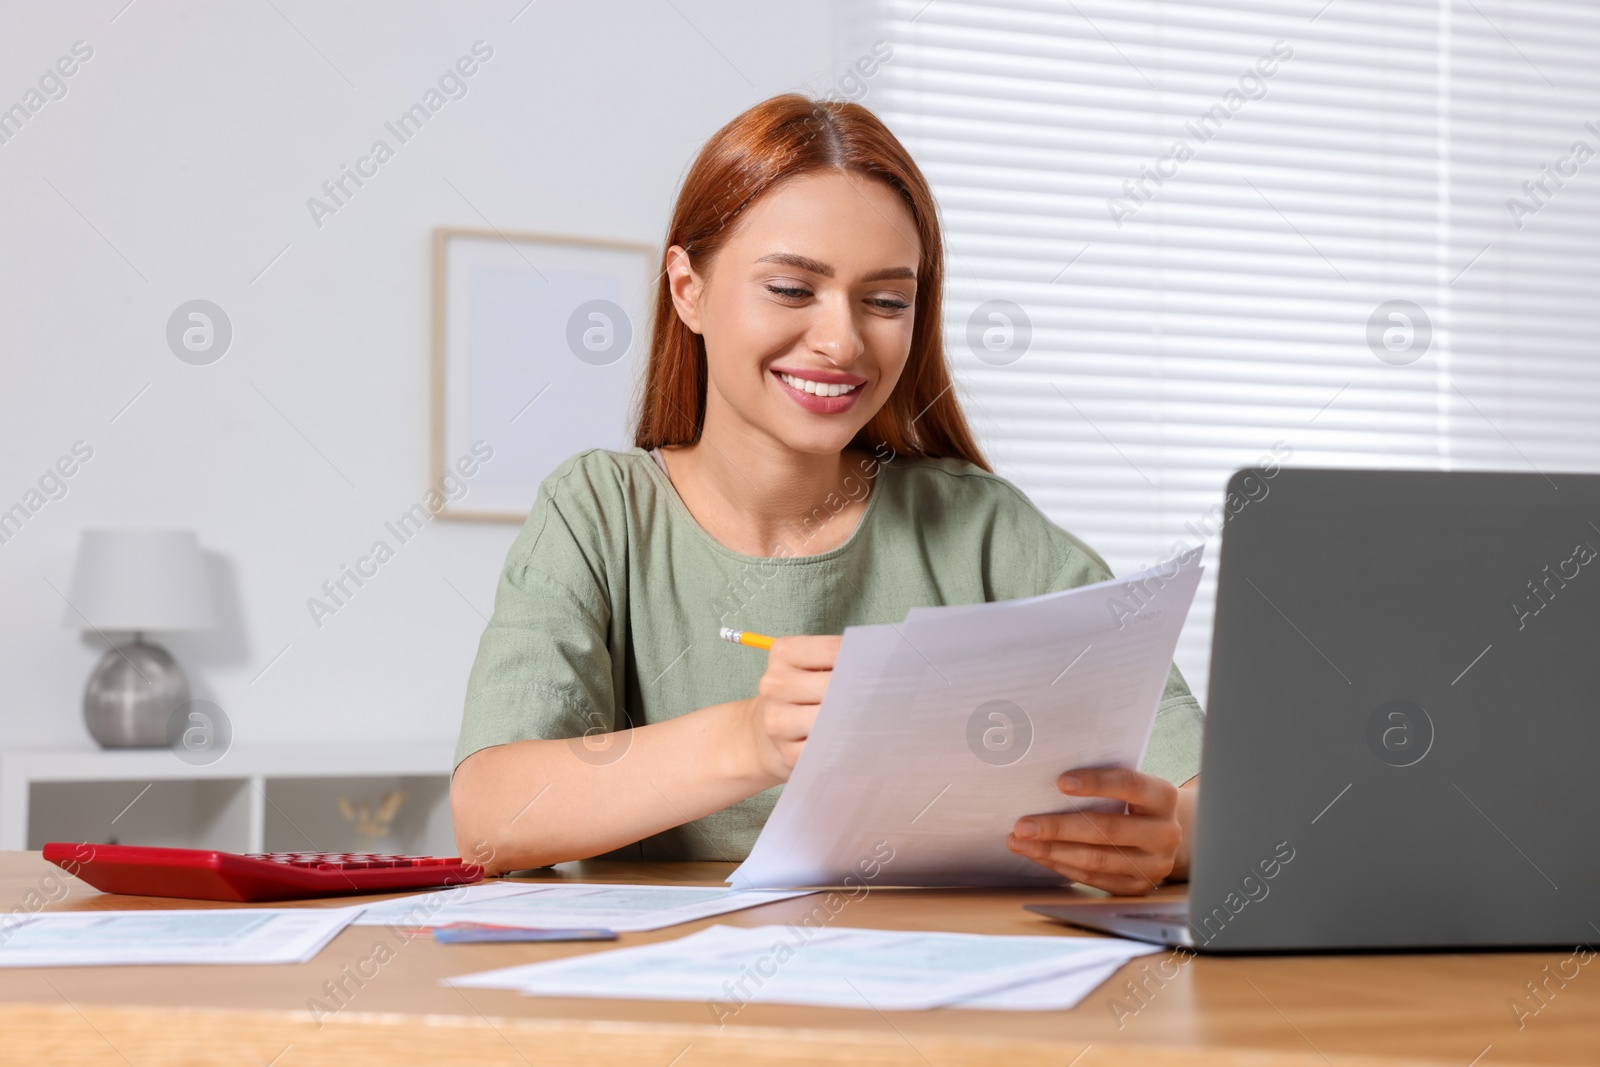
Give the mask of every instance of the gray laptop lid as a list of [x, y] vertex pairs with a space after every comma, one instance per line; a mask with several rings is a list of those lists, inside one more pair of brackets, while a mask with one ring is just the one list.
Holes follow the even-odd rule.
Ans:
[[1600, 791], [1600, 476], [1282, 469], [1271, 477], [1255, 469], [1233, 475], [1222, 547], [1200, 800], [1189, 899], [1194, 941], [1210, 951], [1523, 945], [1571, 946], [1600, 939], [1600, 851], [1594, 841]]

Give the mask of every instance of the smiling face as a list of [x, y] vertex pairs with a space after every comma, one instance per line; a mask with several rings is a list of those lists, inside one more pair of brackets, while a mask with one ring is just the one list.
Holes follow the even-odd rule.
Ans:
[[704, 433], [710, 438], [764, 435], [793, 451], [819, 455], [840, 453], [888, 399], [907, 362], [913, 332], [916, 272], [921, 250], [914, 219], [904, 201], [884, 182], [853, 173], [825, 171], [794, 178], [761, 197], [748, 209], [704, 275], [694, 270], [679, 245], [669, 250], [669, 282], [679, 316], [704, 342], [709, 370]]

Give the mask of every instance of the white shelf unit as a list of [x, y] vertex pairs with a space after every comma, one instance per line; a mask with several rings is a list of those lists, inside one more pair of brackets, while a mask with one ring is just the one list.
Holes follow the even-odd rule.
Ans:
[[[454, 743], [441, 741], [383, 745], [331, 745], [295, 747], [236, 747], [212, 765], [192, 766], [165, 749], [18, 751], [0, 753], [0, 850], [38, 849], [51, 840], [203, 848], [237, 852], [305, 850], [388, 852], [455, 855], [448, 802]], [[395, 791], [406, 795], [381, 834], [374, 822], [358, 828], [339, 802], [374, 814]]]

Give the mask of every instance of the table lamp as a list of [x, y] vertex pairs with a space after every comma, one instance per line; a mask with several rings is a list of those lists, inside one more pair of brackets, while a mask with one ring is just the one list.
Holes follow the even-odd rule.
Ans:
[[90, 675], [85, 691], [84, 714], [88, 731], [103, 748], [166, 746], [168, 720], [174, 710], [189, 700], [188, 679], [168, 650], [144, 640], [144, 632], [210, 629], [215, 624], [203, 557], [193, 530], [84, 530], [79, 543], [65, 624], [99, 633], [133, 633], [133, 642], [112, 646]]

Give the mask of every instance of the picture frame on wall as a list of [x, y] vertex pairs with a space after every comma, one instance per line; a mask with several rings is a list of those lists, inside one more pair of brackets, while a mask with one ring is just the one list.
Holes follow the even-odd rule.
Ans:
[[540, 483], [569, 457], [587, 448], [628, 449], [628, 422], [638, 374], [642, 373], [650, 332], [651, 287], [658, 268], [658, 250], [647, 244], [564, 236], [441, 227], [433, 236], [431, 484], [444, 487], [440, 519], [522, 522], [531, 509]]

